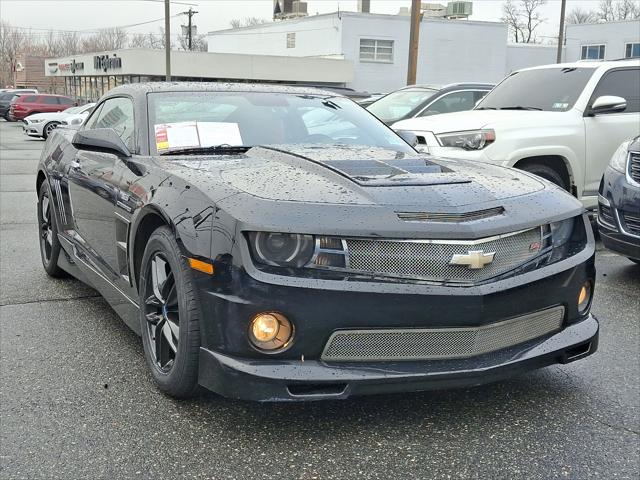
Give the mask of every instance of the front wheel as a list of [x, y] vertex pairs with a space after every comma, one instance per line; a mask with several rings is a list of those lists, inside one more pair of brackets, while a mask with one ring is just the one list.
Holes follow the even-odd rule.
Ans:
[[193, 284], [191, 271], [180, 251], [172, 231], [167, 227], [160, 227], [151, 235], [143, 256], [140, 280], [140, 319], [145, 358], [155, 382], [160, 390], [176, 398], [185, 398], [191, 396], [197, 389], [200, 340], [199, 316], [199, 303]]
[[52, 277], [59, 278], [67, 275], [58, 265], [58, 259], [61, 249], [61, 245], [58, 238], [58, 231], [53, 202], [50, 189], [46, 180], [40, 185], [38, 200], [38, 211], [37, 211], [39, 230], [39, 241], [41, 258], [43, 266], [47, 274]]
[[53, 121], [46, 124], [43, 129], [43, 139], [47, 139], [48, 137], [59, 124], [59, 122], [57, 122]]
[[546, 165], [535, 163], [522, 167], [522, 170], [532, 173], [541, 177], [559, 186], [565, 190], [569, 191], [570, 186], [567, 183], [562, 176], [562, 175], [552, 168]]

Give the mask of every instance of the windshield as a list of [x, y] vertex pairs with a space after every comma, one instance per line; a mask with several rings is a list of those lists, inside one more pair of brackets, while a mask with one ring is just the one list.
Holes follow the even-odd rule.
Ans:
[[566, 111], [572, 108], [594, 71], [594, 68], [577, 68], [550, 68], [527, 70], [513, 73], [506, 78], [489, 93], [483, 99], [476, 107], [477, 110], [488, 109], [516, 109], [554, 111]]
[[366, 108], [385, 123], [390, 124], [400, 120], [414, 110], [419, 107], [436, 93], [437, 89], [417, 88], [407, 88], [391, 93], [374, 102]]
[[77, 112], [83, 107], [72, 107], [65, 109], [63, 112], [66, 114], [72, 114]]
[[412, 148], [392, 131], [361, 107], [344, 97], [325, 97], [284, 93], [234, 92], [165, 92], [148, 94], [151, 151], [157, 153], [164, 153], [192, 148], [206, 148], [218, 146], [249, 147], [260, 145], [299, 144], [326, 144], [337, 145], [346, 144], [382, 147], [402, 152], [413, 152]]

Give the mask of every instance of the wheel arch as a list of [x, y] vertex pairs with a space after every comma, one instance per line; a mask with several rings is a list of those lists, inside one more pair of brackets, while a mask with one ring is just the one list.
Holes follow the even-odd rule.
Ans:
[[574, 172], [572, 170], [571, 165], [568, 159], [560, 155], [532, 155], [520, 159], [513, 164], [513, 167], [524, 170], [526, 170], [526, 167], [535, 164], [544, 165], [556, 171], [563, 179], [569, 187], [572, 194], [575, 196], [577, 195], [575, 184]]
[[40, 189], [41, 186], [46, 179], [46, 176], [43, 170], [39, 170], [37, 175], [36, 182], [36, 192], [39, 193]]
[[154, 206], [150, 205], [144, 208], [140, 213], [132, 231], [132, 237], [129, 245], [133, 246], [130, 261], [133, 268], [133, 278], [136, 289], [140, 288], [139, 287], [140, 269], [145, 248], [149, 239], [155, 230], [163, 226], [169, 227], [175, 234], [176, 232], [169, 217], [160, 209]]

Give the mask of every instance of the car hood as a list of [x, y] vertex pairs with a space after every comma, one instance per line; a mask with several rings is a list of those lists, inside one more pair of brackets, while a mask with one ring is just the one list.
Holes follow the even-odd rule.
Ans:
[[551, 114], [557, 116], [557, 112], [524, 111], [520, 110], [472, 110], [470, 111], [458, 112], [415, 118], [398, 122], [392, 126], [396, 130], [428, 131], [437, 134], [497, 127], [502, 124], [510, 125], [515, 121], [523, 126], [527, 123], [537, 126], [543, 119]]
[[62, 112], [51, 112], [49, 113], [40, 113], [31, 115], [25, 118], [31, 120], [37, 119], [38, 120], [46, 120], [50, 121], [57, 120], [61, 120], [70, 114]]
[[[277, 228], [276, 224], [292, 226], [304, 218], [316, 227], [325, 221], [328, 225], [353, 216], [353, 227], [387, 231], [404, 213], [453, 213], [460, 214], [501, 207], [506, 212], [491, 225], [496, 229], [509, 230], [532, 224], [541, 224], [553, 217], [565, 217], [581, 212], [581, 204], [560, 189], [538, 178], [516, 170], [480, 163], [450, 159], [441, 159], [419, 154], [406, 154], [380, 148], [349, 146], [317, 146], [284, 145], [267, 147], [254, 147], [242, 155], [158, 157], [164, 169], [195, 186], [223, 209], [250, 224], [263, 223], [268, 217], [270, 227]], [[416, 222], [404, 221], [404, 226], [392, 232], [417, 232]], [[440, 225], [442, 233], [452, 229], [446, 225]]]

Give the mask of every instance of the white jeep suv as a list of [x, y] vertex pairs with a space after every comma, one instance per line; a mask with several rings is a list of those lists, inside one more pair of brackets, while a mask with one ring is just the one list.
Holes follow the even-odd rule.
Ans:
[[393, 125], [394, 130], [408, 130], [417, 134], [421, 149], [437, 156], [470, 159], [519, 168], [541, 176], [572, 192], [589, 209], [597, 209], [598, 187], [609, 160], [619, 145], [625, 140], [640, 134], [640, 59], [599, 62], [582, 62], [548, 65], [524, 69], [510, 74], [478, 103], [473, 110], [404, 120]]

